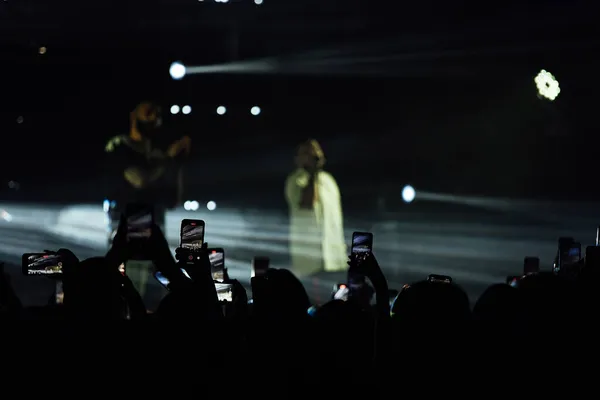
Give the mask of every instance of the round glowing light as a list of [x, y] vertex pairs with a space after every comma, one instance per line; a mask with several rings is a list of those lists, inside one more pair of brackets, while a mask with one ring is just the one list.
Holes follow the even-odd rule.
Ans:
[[409, 185], [407, 185], [403, 188], [402, 193], [402, 198], [404, 202], [408, 203], [412, 202], [415, 198], [416, 193], [413, 187]]
[[186, 67], [182, 64], [178, 62], [173, 62], [170, 67], [169, 72], [173, 80], [179, 80], [183, 78], [186, 74]]
[[538, 95], [552, 101], [556, 99], [560, 93], [561, 90], [559, 84], [554, 75], [549, 72], [545, 70], [541, 70], [535, 78], [534, 80], [538, 91]]

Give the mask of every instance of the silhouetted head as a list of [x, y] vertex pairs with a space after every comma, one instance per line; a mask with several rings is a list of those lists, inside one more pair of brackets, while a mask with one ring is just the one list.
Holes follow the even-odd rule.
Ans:
[[150, 138], [155, 137], [162, 125], [162, 110], [159, 106], [151, 102], [141, 102], [134, 110], [131, 114], [131, 120], [133, 129], [137, 131], [142, 137]]
[[464, 328], [469, 321], [471, 316], [468, 295], [459, 287], [452, 283], [422, 281], [407, 287], [399, 294], [394, 303], [392, 311], [394, 324], [397, 329], [396, 335], [403, 333], [413, 335], [421, 335], [421, 334], [446, 336]]
[[302, 318], [307, 318], [307, 311], [311, 304], [307, 293], [303, 285], [293, 273], [285, 269], [269, 269], [265, 275], [265, 292], [264, 312], [268, 313], [271, 317], [291, 319]]
[[70, 315], [86, 319], [106, 319], [123, 318], [126, 314], [126, 303], [121, 294], [121, 275], [117, 269], [108, 268], [104, 257], [93, 257], [80, 262], [76, 269], [64, 277], [64, 306], [69, 310]]
[[506, 284], [496, 284], [487, 288], [477, 301], [473, 310], [473, 317], [478, 322], [494, 329], [511, 330], [516, 329], [522, 319], [523, 311], [522, 309], [523, 305], [520, 296], [520, 292], [518, 289]]

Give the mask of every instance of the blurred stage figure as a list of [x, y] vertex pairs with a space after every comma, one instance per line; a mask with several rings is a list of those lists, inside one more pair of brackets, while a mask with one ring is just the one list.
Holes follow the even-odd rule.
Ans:
[[[108, 214], [109, 232], [108, 244], [111, 244], [122, 213], [127, 203], [138, 202], [154, 205], [155, 223], [164, 230], [165, 212], [181, 203], [183, 188], [183, 160], [191, 151], [191, 139], [187, 136], [176, 138], [162, 127], [161, 107], [150, 102], [141, 102], [130, 115], [130, 129], [128, 134], [115, 136], [106, 144], [105, 151], [108, 157], [105, 173], [108, 180], [109, 195], [105, 203], [105, 210]], [[127, 273], [143, 297], [149, 271], [137, 271], [128, 266]]]
[[324, 171], [325, 158], [321, 147], [316, 140], [308, 140], [299, 146], [295, 160], [298, 168], [288, 176], [285, 186], [285, 194], [290, 214], [290, 249], [293, 272], [299, 276], [306, 276], [323, 270], [328, 271], [337, 271], [346, 269], [347, 255], [343, 227], [343, 219], [340, 193], [336, 182], [332, 175]]

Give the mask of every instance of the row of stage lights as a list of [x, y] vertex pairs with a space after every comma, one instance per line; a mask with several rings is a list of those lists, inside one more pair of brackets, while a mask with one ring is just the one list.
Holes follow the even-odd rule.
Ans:
[[[190, 114], [192, 110], [191, 106], [187, 105], [181, 107], [178, 105], [172, 105], [170, 109], [171, 114], [175, 115], [181, 113], [185, 115]], [[253, 106], [250, 110], [251, 115], [256, 116], [260, 115], [262, 109], [258, 106]], [[216, 113], [219, 115], [225, 115], [227, 112], [227, 108], [222, 105], [216, 108]]]

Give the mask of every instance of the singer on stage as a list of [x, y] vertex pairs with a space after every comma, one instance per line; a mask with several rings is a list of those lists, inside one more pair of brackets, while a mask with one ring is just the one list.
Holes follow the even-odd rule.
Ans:
[[347, 255], [343, 227], [343, 218], [340, 193], [337, 183], [331, 174], [323, 170], [325, 159], [322, 148], [316, 140], [308, 140], [299, 146], [295, 160], [297, 169], [288, 176], [285, 186], [285, 193], [290, 215], [290, 250], [293, 272], [298, 276], [306, 276], [322, 271], [338, 271], [346, 269]]

